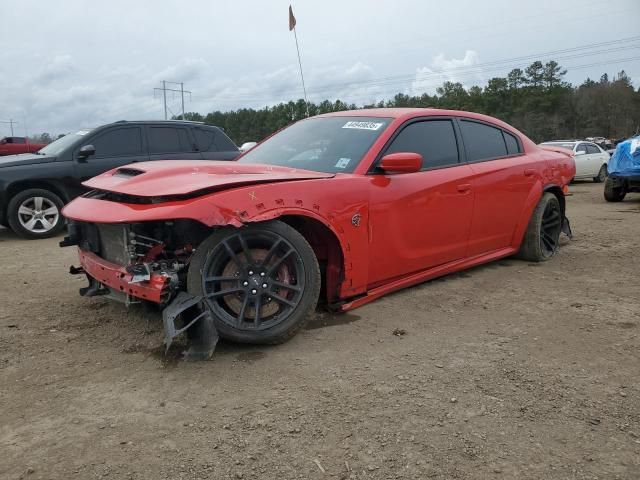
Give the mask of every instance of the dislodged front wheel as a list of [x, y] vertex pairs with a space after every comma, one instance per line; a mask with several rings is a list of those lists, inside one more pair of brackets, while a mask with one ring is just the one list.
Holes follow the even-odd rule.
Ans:
[[216, 232], [199, 246], [192, 260], [188, 275], [188, 288], [191, 294], [203, 296], [221, 336], [230, 340], [247, 343], [280, 343], [294, 335], [306, 322], [316, 305], [320, 288], [320, 274], [317, 260], [311, 247], [300, 233], [280, 220], [236, 229], [230, 228]]

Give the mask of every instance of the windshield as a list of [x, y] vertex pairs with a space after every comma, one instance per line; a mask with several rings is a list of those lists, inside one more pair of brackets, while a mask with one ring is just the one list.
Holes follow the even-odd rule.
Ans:
[[321, 117], [300, 121], [283, 130], [248, 152], [237, 161], [241, 163], [256, 163], [283, 166], [328, 173], [352, 172], [375, 141], [390, 123], [391, 119], [374, 117], [342, 116], [340, 117]]
[[59, 154], [68, 147], [76, 142], [89, 132], [89, 130], [82, 130], [77, 132], [68, 134], [54, 141], [38, 151], [39, 154], [55, 156]]
[[576, 143], [574, 142], [544, 142], [542, 145], [554, 146], [563, 148], [571, 150], [575, 147]]

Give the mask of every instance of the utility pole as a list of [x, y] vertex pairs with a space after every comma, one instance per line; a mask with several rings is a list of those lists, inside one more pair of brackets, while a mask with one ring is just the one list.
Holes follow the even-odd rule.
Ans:
[[[184, 95], [185, 93], [189, 94], [189, 98], [191, 98], [191, 91], [184, 90], [184, 82], [174, 82], [163, 80], [162, 82], [163, 88], [154, 88], [154, 97], [157, 90], [163, 92], [164, 109], [164, 117], [166, 121], [168, 118], [167, 111], [168, 109], [167, 104], [167, 100], [166, 96], [167, 92], [179, 92], [181, 95], [181, 101], [182, 119], [184, 119], [185, 112], [184, 107]], [[180, 85], [180, 89], [167, 88], [166, 84]]]
[[183, 121], [184, 119], [184, 113], [185, 115], [184, 106], [184, 85], [181, 81], [180, 85], [181, 87], [181, 98], [182, 116]]
[[167, 120], [167, 112], [166, 93], [166, 83], [163, 79], [163, 91], [164, 109], [164, 119]]
[[11, 119], [10, 119], [7, 121], [0, 121], [0, 123], [8, 124], [10, 125], [11, 135], [13, 138], [14, 134], [13, 124], [17, 124], [20, 123]]

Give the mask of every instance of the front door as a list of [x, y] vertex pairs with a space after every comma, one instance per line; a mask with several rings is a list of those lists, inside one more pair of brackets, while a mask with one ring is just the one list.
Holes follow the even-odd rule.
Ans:
[[411, 152], [420, 153], [423, 157], [423, 170], [415, 173], [395, 174], [374, 173], [370, 178], [370, 207], [369, 216], [370, 242], [369, 287], [373, 286], [386, 280], [416, 272], [465, 257], [473, 206], [473, 194], [470, 178], [473, 172], [469, 166], [461, 164], [456, 131], [453, 121], [447, 117], [413, 122], [403, 127], [383, 153]]
[[[115, 168], [136, 162], [149, 160], [143, 140], [142, 130], [141, 126], [121, 126], [101, 131], [87, 138], [74, 154], [77, 176], [83, 181]], [[78, 152], [81, 146], [93, 145], [96, 153], [86, 158], [78, 158]]]

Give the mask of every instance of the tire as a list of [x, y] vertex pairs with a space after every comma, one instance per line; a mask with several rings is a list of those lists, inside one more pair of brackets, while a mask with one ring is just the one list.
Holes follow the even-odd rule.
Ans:
[[626, 195], [626, 191], [624, 185], [616, 186], [615, 182], [608, 176], [605, 181], [604, 190], [604, 197], [607, 202], [619, 202], [623, 200]]
[[27, 239], [38, 239], [51, 237], [56, 235], [62, 231], [66, 223], [61, 212], [64, 203], [59, 196], [48, 190], [35, 188], [22, 191], [9, 200], [7, 211], [7, 220], [10, 227], [17, 235]]
[[545, 192], [532, 214], [519, 251], [517, 255], [521, 259], [533, 262], [540, 262], [548, 260], [557, 252], [559, 238], [562, 228], [563, 216], [558, 199], [553, 193]]
[[218, 230], [199, 245], [191, 261], [187, 277], [187, 289], [190, 294], [204, 297], [204, 302], [210, 311], [219, 334], [222, 338], [240, 343], [263, 344], [279, 344], [288, 340], [304, 327], [314, 312], [320, 292], [321, 278], [319, 264], [312, 248], [300, 233], [285, 223], [276, 220], [242, 227], [238, 229], [229, 227]]
[[593, 178], [594, 183], [601, 183], [605, 181], [607, 177], [608, 174], [607, 169], [607, 165], [603, 164], [600, 169], [597, 176]]

